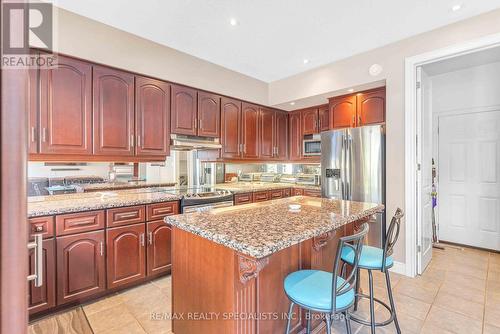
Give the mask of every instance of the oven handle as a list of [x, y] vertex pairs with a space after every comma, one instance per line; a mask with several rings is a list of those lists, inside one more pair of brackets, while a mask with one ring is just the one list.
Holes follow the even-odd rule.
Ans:
[[207, 210], [225, 207], [229, 207], [234, 205], [232, 201], [225, 201], [223, 202], [218, 202], [206, 204], [190, 206], [187, 206], [183, 207], [183, 213], [189, 213]]

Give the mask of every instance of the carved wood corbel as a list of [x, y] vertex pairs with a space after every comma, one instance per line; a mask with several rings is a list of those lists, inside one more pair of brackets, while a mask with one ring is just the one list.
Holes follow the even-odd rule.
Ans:
[[330, 240], [333, 234], [333, 232], [331, 231], [320, 235], [313, 238], [313, 248], [315, 251], [319, 251], [328, 244], [328, 240]]
[[240, 281], [244, 284], [253, 279], [257, 277], [259, 273], [269, 262], [269, 258], [256, 259], [248, 257], [242, 255], [238, 255], [239, 275]]

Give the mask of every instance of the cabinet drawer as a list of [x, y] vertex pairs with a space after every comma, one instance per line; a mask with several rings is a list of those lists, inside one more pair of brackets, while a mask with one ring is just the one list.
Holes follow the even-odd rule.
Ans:
[[30, 240], [33, 240], [32, 236], [35, 234], [43, 234], [43, 240], [54, 236], [54, 216], [47, 216], [45, 217], [40, 217], [32, 218], [28, 220], [29, 226], [29, 234]]
[[110, 227], [122, 226], [137, 223], [145, 222], [145, 206], [132, 206], [128, 207], [124, 207], [112, 209], [107, 209], [107, 226]]
[[162, 220], [165, 216], [177, 214], [179, 213], [179, 202], [175, 201], [175, 202], [158, 203], [147, 205], [146, 210], [146, 220], [148, 221], [157, 220]]
[[269, 191], [270, 195], [270, 199], [275, 199], [282, 198], [283, 196], [283, 190], [279, 189], [280, 190], [273, 190]]
[[235, 205], [251, 203], [253, 202], [252, 195], [252, 193], [244, 193], [242, 194], [238, 194], [234, 195], [234, 203]]
[[293, 191], [293, 196], [305, 195], [304, 194], [304, 189], [296, 188], [294, 188]]
[[305, 196], [316, 197], [321, 197], [321, 192], [318, 190], [304, 189], [303, 191], [303, 195]]
[[289, 188], [285, 189], [282, 190], [283, 194], [283, 197], [290, 197], [291, 195], [291, 189]]
[[103, 229], [105, 225], [105, 221], [104, 210], [94, 211], [75, 213], [71, 214], [67, 214], [56, 216], [56, 232], [57, 236], [67, 235], [75, 233], [91, 231], [101, 229]]
[[256, 202], [265, 201], [269, 200], [269, 192], [267, 191], [260, 191], [258, 192], [254, 192], [253, 195], [253, 201]]

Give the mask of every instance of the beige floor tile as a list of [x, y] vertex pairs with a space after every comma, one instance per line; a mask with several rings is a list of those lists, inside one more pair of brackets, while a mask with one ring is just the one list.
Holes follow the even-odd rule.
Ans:
[[487, 304], [485, 308], [485, 323], [500, 327], [500, 304], [498, 303], [493, 303], [491, 304]]
[[101, 334], [147, 334], [147, 333], [137, 321], [134, 321], [123, 326], [117, 327], [117, 328], [105, 331]]
[[83, 309], [86, 315], [88, 316], [93, 314], [116, 306], [122, 303], [123, 303], [123, 299], [121, 295], [117, 294], [111, 296], [100, 299], [100, 300], [89, 303], [83, 306]]
[[405, 278], [399, 283], [395, 290], [396, 293], [408, 296], [422, 301], [428, 303], [432, 303], [434, 300], [437, 293], [439, 289], [439, 285], [417, 283]]
[[448, 293], [440, 291], [436, 297], [434, 304], [435, 305], [448, 310], [453, 311], [472, 318], [482, 321], [483, 319], [484, 307], [484, 303], [476, 303]]
[[495, 271], [500, 272], [500, 263], [493, 262], [495, 263], [490, 263], [489, 266], [489, 270], [491, 271]]
[[435, 324], [427, 322], [425, 322], [421, 330], [420, 334], [457, 334], [455, 333], [436, 326]]
[[151, 317], [145, 316], [137, 319], [140, 324], [148, 334], [166, 334], [171, 332], [172, 328], [171, 321], [166, 319], [156, 320], [151, 319]]
[[171, 276], [169, 275], [155, 280], [151, 282], [154, 285], [160, 288], [161, 289], [170, 289], [171, 287]]
[[481, 290], [475, 289], [463, 289], [455, 284], [444, 282], [439, 291], [454, 295], [473, 302], [484, 304], [485, 298], [485, 292]]
[[122, 327], [131, 323], [136, 322], [134, 317], [123, 304], [118, 305], [93, 314], [88, 316], [87, 318], [95, 334], [99, 334], [105, 331]]
[[395, 306], [397, 313], [405, 313], [413, 317], [424, 321], [431, 307], [431, 303], [426, 303], [420, 300], [401, 294], [396, 293], [394, 296], [395, 302]]
[[484, 291], [486, 288], [486, 273], [483, 279], [477, 278], [477, 277], [455, 271], [448, 271], [445, 281], [442, 283], [449, 283], [454, 284], [461, 289], [471, 288]]
[[32, 324], [28, 328], [28, 334], [57, 334], [61, 333], [68, 334], [91, 334], [92, 330], [86, 318], [84, 313], [80, 307], [43, 319]]
[[488, 275], [487, 279], [489, 283], [491, 281], [496, 282], [500, 282], [500, 272], [494, 271], [490, 271], [489, 270]]
[[146, 284], [133, 288], [124, 292], [119, 294], [122, 296], [123, 301], [133, 300], [139, 298], [141, 298], [145, 296], [149, 296], [153, 297], [159, 293], [160, 289], [158, 286], [154, 285], [151, 283], [146, 283]]
[[433, 305], [426, 320], [429, 323], [435, 326], [448, 331], [458, 334], [482, 334], [482, 322], [463, 315], [458, 313], [447, 310]]
[[483, 331], [483, 334], [496, 334], [500, 333], [500, 327], [497, 327], [489, 324], [485, 324]]
[[488, 281], [487, 287], [487, 291], [489, 292], [496, 293], [500, 293], [500, 281]]

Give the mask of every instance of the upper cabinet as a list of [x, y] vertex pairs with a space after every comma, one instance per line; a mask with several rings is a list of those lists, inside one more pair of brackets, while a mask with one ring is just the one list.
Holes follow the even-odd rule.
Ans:
[[221, 113], [220, 104], [221, 98], [217, 95], [199, 91], [198, 94], [198, 134], [199, 136], [220, 138], [220, 117]]
[[148, 78], [137, 76], [135, 84], [135, 95], [136, 99], [135, 104], [136, 150], [136, 155], [155, 156], [168, 156], [170, 152], [170, 86], [168, 83]]
[[[87, 63], [69, 58], [58, 56], [58, 67], [51, 69], [43, 69], [39, 71], [39, 88], [40, 96], [39, 100], [40, 120], [39, 136], [40, 140], [40, 153], [53, 154], [79, 154], [86, 155], [92, 153], [92, 129], [91, 125], [92, 115], [92, 67]], [[36, 136], [36, 126], [32, 123], [30, 133], [33, 141]], [[30, 88], [36, 93], [37, 83], [30, 81]], [[36, 102], [32, 101], [31, 108], [35, 108]]]
[[361, 126], [373, 124], [380, 124], [385, 122], [385, 87], [380, 88], [358, 93], [355, 95], [349, 95], [331, 98], [329, 103], [330, 107], [331, 127], [334, 129]]
[[276, 121], [276, 113], [274, 110], [267, 108], [260, 108], [259, 124], [260, 128], [260, 157], [265, 158], [274, 159], [275, 157], [276, 147], [275, 143], [276, 137], [275, 129]]
[[303, 139], [302, 130], [302, 113], [299, 109], [298, 111], [293, 111], [289, 113], [289, 132], [288, 130], [289, 136], [289, 160], [297, 160], [301, 159], [302, 155], [302, 143]]
[[329, 118], [328, 105], [319, 106], [305, 109], [301, 110], [302, 118], [302, 135], [308, 135], [320, 133], [322, 131], [327, 131], [329, 128]]
[[222, 158], [239, 158], [242, 152], [241, 137], [241, 110], [242, 106], [241, 101], [224, 97], [221, 97], [221, 142], [222, 146], [221, 153]]
[[275, 114], [276, 115], [275, 120], [275, 157], [279, 160], [286, 160], [288, 157], [288, 148], [289, 144], [288, 127], [288, 117], [287, 113], [280, 111], [276, 111]]
[[134, 155], [134, 147], [135, 143], [134, 132], [134, 76], [128, 73], [99, 66], [94, 66], [93, 71], [93, 88], [94, 106], [93, 110], [94, 142], [94, 154], [99, 155], [122, 156], [130, 156]]
[[183, 135], [197, 135], [198, 120], [197, 113], [197, 90], [188, 87], [176, 85], [172, 85], [171, 100], [171, 133]]
[[243, 150], [242, 158], [259, 158], [259, 143], [258, 139], [260, 134], [259, 119], [259, 106], [253, 104], [242, 102], [242, 123], [241, 127], [242, 131], [242, 152]]
[[327, 104], [318, 107], [318, 132], [327, 131], [330, 129], [329, 114], [329, 105]]

